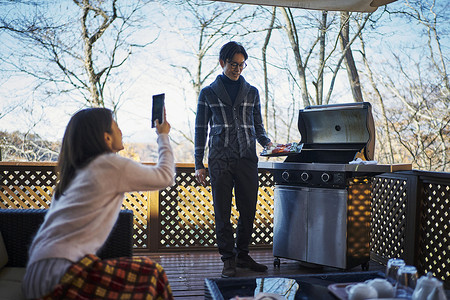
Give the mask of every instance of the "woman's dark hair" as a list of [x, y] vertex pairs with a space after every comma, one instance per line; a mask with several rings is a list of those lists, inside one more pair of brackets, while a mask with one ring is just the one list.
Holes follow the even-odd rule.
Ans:
[[76, 170], [85, 166], [97, 156], [104, 153], [111, 152], [105, 141], [104, 136], [105, 132], [111, 133], [111, 129], [113, 118], [113, 114], [111, 110], [104, 108], [88, 108], [77, 112], [76, 114], [72, 116], [66, 128], [64, 135], [56, 169], [59, 181], [56, 186], [54, 194], [56, 200], [62, 195], [69, 185], [74, 177]]
[[248, 56], [244, 47], [240, 44], [236, 42], [232, 41], [231, 41], [222, 46], [222, 47], [219, 54], [219, 59], [224, 61], [225, 62], [229, 61], [227, 60], [232, 60], [235, 54], [240, 53], [244, 55], [245, 60], [247, 60]]

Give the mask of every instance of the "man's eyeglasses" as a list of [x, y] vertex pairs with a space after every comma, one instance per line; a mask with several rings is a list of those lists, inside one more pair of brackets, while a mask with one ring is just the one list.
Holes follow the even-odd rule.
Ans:
[[233, 69], [238, 69], [236, 68], [245, 69], [247, 65], [246, 62], [244, 62], [240, 64], [236, 63], [237, 62], [228, 61], [228, 62]]

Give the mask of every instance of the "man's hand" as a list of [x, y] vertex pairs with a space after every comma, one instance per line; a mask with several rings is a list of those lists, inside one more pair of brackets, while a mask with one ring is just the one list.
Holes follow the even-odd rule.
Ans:
[[198, 182], [203, 186], [205, 187], [207, 186], [206, 181], [206, 169], [199, 169], [195, 171], [195, 177]]

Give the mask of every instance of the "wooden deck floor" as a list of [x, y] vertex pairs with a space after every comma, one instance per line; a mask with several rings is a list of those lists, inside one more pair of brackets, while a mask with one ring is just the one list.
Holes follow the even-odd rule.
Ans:
[[[174, 295], [175, 299], [204, 299], [204, 278], [220, 278], [223, 265], [217, 251], [192, 251], [190, 252], [162, 253], [138, 253], [135, 255], [144, 255], [149, 257], [163, 266], [165, 270]], [[272, 250], [253, 250], [249, 253], [258, 262], [266, 264], [269, 268], [267, 272], [261, 273], [257, 273], [244, 269], [237, 268], [237, 277], [245, 277], [256, 276], [273, 277], [286, 276], [296, 274], [328, 273], [335, 272], [344, 272], [339, 269], [328, 267], [310, 267], [303, 266], [297, 261], [285, 259], [281, 259], [281, 264], [280, 268], [275, 268], [273, 264], [274, 258], [272, 254]], [[383, 272], [385, 267], [371, 260], [369, 268], [370, 271], [374, 271], [379, 270]], [[357, 271], [361, 271], [361, 267], [358, 266], [345, 272]]]

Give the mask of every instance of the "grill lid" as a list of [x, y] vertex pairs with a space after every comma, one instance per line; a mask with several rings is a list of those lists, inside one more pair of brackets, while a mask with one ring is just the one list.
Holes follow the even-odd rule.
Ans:
[[309, 106], [303, 109], [299, 110], [298, 127], [301, 137], [302, 148], [301, 153], [290, 155], [286, 158], [285, 162], [307, 162], [330, 163], [347, 163], [359, 157], [364, 160], [373, 160], [374, 156], [375, 138], [375, 134], [374, 123], [371, 110], [371, 104], [367, 102], [360, 103], [350, 103], [329, 105]]

